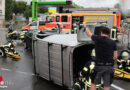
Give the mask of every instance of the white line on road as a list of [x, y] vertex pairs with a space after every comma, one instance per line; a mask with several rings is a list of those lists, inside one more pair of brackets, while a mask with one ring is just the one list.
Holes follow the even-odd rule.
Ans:
[[2, 68], [1, 69], [1, 70], [6, 71], [12, 71], [10, 69]]
[[19, 73], [28, 75], [32, 75], [32, 76], [36, 74], [31, 73], [33, 74], [30, 73], [18, 71], [15, 72]]
[[[14, 71], [17, 73], [23, 74], [30, 75], [34, 76], [36, 74], [30, 73], [19, 71]], [[12, 70], [4, 68], [0, 68], [0, 69], [4, 71], [8, 71], [11, 72]]]
[[122, 88], [113, 84], [111, 86], [118, 90], [126, 90]]

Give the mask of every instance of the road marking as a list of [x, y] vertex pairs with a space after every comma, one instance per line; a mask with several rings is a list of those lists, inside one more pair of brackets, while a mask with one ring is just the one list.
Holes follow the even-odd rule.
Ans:
[[33, 74], [30, 73], [18, 71], [15, 71], [15, 72], [23, 74], [30, 75], [34, 76], [36, 74], [31, 73]]
[[7, 88], [9, 86], [0, 86], [0, 88]]
[[[19, 71], [14, 71], [17, 73], [23, 74], [30, 75], [34, 76], [35, 74], [34, 73], [30, 73]], [[11, 72], [12, 70], [11, 69], [1, 68], [0, 69], [4, 71], [8, 71]]]
[[117, 89], [118, 90], [126, 90], [122, 88], [113, 84], [111, 86]]
[[1, 69], [1, 70], [6, 71], [12, 71], [10, 69], [2, 68]]

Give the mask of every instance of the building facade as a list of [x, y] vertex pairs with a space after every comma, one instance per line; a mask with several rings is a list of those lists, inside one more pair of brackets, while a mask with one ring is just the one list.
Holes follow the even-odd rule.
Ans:
[[0, 28], [4, 28], [5, 26], [5, 0], [0, 0]]

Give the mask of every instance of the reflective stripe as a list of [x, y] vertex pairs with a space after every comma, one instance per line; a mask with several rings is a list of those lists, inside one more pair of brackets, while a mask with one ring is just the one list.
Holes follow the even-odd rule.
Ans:
[[82, 78], [82, 81], [85, 82], [86, 78]]
[[121, 63], [122, 61], [118, 59], [116, 60]]
[[71, 29], [62, 29], [62, 31], [71, 31]]
[[[71, 29], [62, 29], [62, 31], [71, 31]], [[51, 30], [53, 28], [46, 28], [46, 30]]]
[[75, 85], [79, 86], [81, 88], [80, 84], [79, 83], [75, 83]]
[[81, 71], [80, 73], [81, 78], [82, 76]]
[[84, 71], [88, 71], [88, 68], [84, 67], [83, 69]]

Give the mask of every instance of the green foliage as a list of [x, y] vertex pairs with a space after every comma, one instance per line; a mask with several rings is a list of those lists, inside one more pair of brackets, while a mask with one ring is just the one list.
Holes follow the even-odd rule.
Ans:
[[[32, 6], [31, 5], [27, 5], [27, 2], [23, 1], [9, 0], [5, 0], [6, 2], [6, 13], [5, 11], [6, 15], [5, 13], [6, 19], [7, 20], [11, 20], [12, 19], [12, 15], [13, 13], [18, 14], [18, 13], [21, 14], [25, 14], [23, 15], [27, 18], [25, 19], [30, 19], [28, 18], [32, 16]], [[48, 12], [48, 8], [46, 7], [42, 8], [38, 8], [39, 13], [43, 13]]]
[[26, 18], [27, 19], [29, 19], [30, 16], [31, 18], [32, 14], [32, 9], [30, 5], [27, 5], [25, 10], [24, 15]]
[[[121, 10], [121, 7], [119, 3], [115, 4], [114, 8], [118, 8], [117, 9]], [[120, 10], [121, 13], [121, 19], [122, 21], [125, 17], [123, 12], [121, 11]]]
[[121, 10], [121, 20], [124, 20], [125, 18], [125, 16], [123, 12]]
[[48, 8], [46, 7], [42, 8], [38, 8], [39, 10], [38, 11], [39, 13], [43, 13], [48, 12]]
[[119, 9], [120, 8], [120, 4], [118, 3], [114, 5], [114, 8], [118, 8]]
[[25, 14], [24, 15], [26, 18], [27, 20], [30, 16], [31, 17], [32, 14], [31, 5], [27, 5], [27, 2], [23, 1], [17, 1], [16, 3], [15, 1], [14, 9], [13, 10], [15, 14], [19, 14], [17, 13], [21, 14]]
[[12, 19], [12, 15], [14, 6], [15, 0], [5, 0], [5, 19], [7, 20], [11, 20]]
[[24, 13], [25, 9], [26, 11], [27, 2], [22, 1], [19, 1], [15, 2], [13, 11], [14, 11], [15, 14], [19, 13], [20, 14]]

